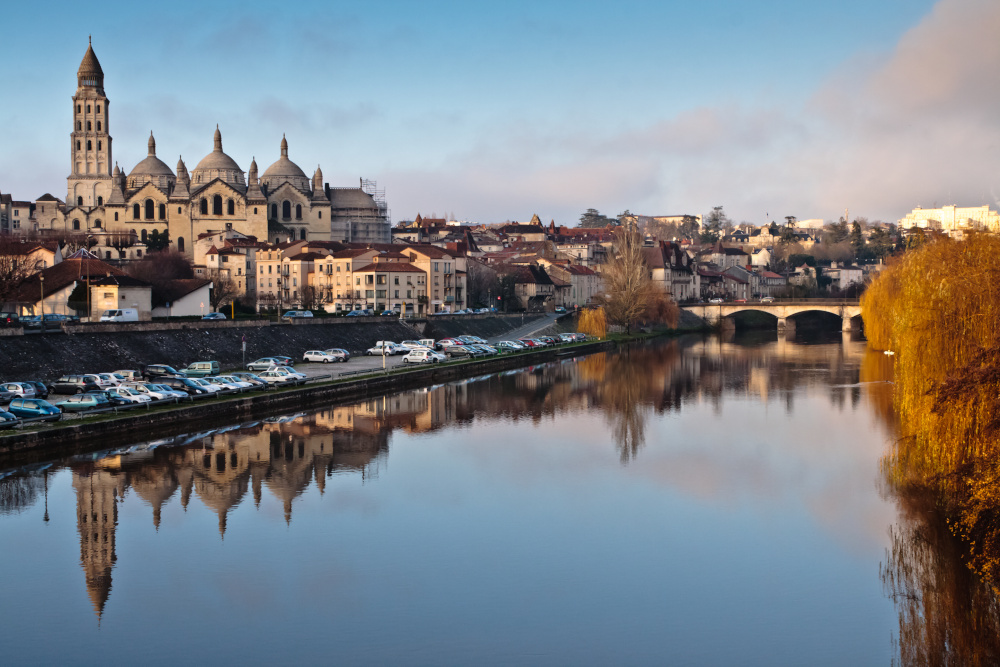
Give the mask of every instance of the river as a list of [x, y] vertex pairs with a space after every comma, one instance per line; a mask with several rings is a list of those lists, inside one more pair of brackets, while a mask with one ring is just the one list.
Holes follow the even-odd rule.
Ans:
[[[774, 334], [661, 340], [600, 354], [345, 405], [74, 457], [0, 476], [0, 561], [5, 569], [0, 606], [1, 651], [7, 664], [176, 664], [181, 661], [234, 663], [459, 664], [890, 665], [936, 650], [921, 632], [928, 626], [913, 602], [923, 584], [913, 558], [952, 571], [957, 598], [983, 594], [963, 569], [953, 543], [919, 500], [897, 498], [879, 466], [894, 433], [889, 376], [863, 342], [838, 333], [823, 340], [778, 340]], [[920, 554], [913, 554], [914, 531], [922, 535]]]

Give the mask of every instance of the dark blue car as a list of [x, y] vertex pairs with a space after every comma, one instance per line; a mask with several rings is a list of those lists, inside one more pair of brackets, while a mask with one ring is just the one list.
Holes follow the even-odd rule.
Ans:
[[12, 400], [7, 410], [11, 413], [22, 419], [39, 418], [45, 418], [45, 421], [58, 421], [61, 417], [62, 413], [57, 407], [45, 400], [36, 398], [18, 398]]

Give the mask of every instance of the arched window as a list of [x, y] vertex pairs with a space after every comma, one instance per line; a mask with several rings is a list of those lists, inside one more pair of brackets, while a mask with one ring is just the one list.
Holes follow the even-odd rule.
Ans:
[[77, 121], [77, 130], [80, 131], [82, 130], [82, 121]]
[[118, 213], [119, 212], [115, 212], [114, 215], [114, 220], [117, 221], [119, 220]]
[[301, 221], [302, 217], [302, 207], [299, 203], [296, 206], [296, 219]]
[[147, 240], [147, 230], [142, 228], [141, 233], [141, 240], [144, 244]]
[[102, 150], [102, 141], [98, 140], [97, 145], [97, 150]]
[[77, 113], [81, 113], [82, 109], [81, 105], [78, 104], [77, 107]]
[[90, 113], [91, 111], [91, 107], [88, 103], [87, 108], [87, 113]]
[[289, 219], [291, 216], [291, 205], [289, 201], [285, 200], [282, 205], [282, 219]]
[[141, 216], [140, 205], [137, 203], [133, 205], [133, 220], [139, 220]]
[[77, 199], [77, 204], [78, 206], [82, 206], [83, 204], [83, 200], [82, 196], [78, 196]]
[[306, 240], [306, 230], [307, 229], [303, 228], [300, 231], [300, 240]]
[[271, 208], [271, 217], [275, 219], [277, 218], [277, 205], [272, 203]]
[[111, 251], [106, 251], [106, 259], [111, 259]]
[[253, 214], [256, 215], [257, 215], [258, 211], [257, 207], [254, 207], [253, 210]]
[[103, 196], [98, 196], [97, 199], [97, 205], [99, 206], [103, 206]]
[[76, 148], [77, 150], [81, 150], [81, 143], [78, 139], [76, 142]]
[[206, 199], [202, 198], [200, 201], [200, 210], [201, 214], [207, 214], [208, 212], [208, 204]]
[[223, 211], [222, 203], [222, 199], [221, 195], [214, 195], [213, 200], [213, 215], [222, 215], [222, 209]]
[[86, 148], [88, 151], [92, 150], [92, 141], [87, 139]]
[[80, 223], [79, 219], [74, 219], [72, 223], [73, 229], [75, 231], [79, 231], [80, 229]]
[[101, 121], [97, 121], [97, 131], [101, 131], [102, 130], [102, 126]]
[[91, 121], [87, 121], [87, 130], [90, 131], [92, 130], [92, 125]]
[[150, 198], [145, 201], [145, 220], [154, 220], [154, 203]]
[[166, 208], [165, 204], [160, 204], [158, 208], [158, 220], [165, 220], [166, 216]]
[[227, 214], [231, 216], [235, 214], [235, 205], [233, 199], [227, 199]]
[[100, 219], [96, 219], [94, 223], [94, 227], [98, 229], [100, 229], [102, 226], [102, 222]]
[[180, 252], [184, 252], [184, 238], [182, 237], [178, 237], [177, 245], [179, 253]]
[[318, 219], [322, 220], [322, 211], [318, 211], [317, 213], [318, 215]]
[[177, 213], [180, 214], [182, 213], [182, 208], [179, 206], [178, 205]]
[[101, 112], [101, 107], [98, 103], [98, 105], [96, 105], [96, 112], [99, 113]]

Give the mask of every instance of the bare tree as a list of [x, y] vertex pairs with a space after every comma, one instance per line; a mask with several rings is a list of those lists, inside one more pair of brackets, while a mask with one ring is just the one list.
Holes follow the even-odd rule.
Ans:
[[642, 319], [647, 307], [647, 299], [654, 287], [650, 278], [648, 269], [642, 254], [643, 239], [635, 228], [622, 227], [615, 231], [614, 249], [602, 273], [604, 280], [605, 292], [596, 298], [604, 308], [610, 321], [625, 328], [627, 332]]
[[6, 235], [0, 237], [0, 305], [10, 302], [23, 280], [34, 272], [34, 263], [27, 251], [31, 246]]
[[241, 291], [233, 280], [229, 276], [227, 272], [222, 272], [218, 270], [211, 270], [206, 277], [213, 282], [213, 286], [211, 290], [210, 303], [214, 311], [218, 311], [221, 305], [231, 302], [240, 295]]

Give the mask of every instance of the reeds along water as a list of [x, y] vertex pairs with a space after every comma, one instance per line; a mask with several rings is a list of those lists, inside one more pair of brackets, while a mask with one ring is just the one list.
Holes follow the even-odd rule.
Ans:
[[869, 343], [875, 349], [893, 351], [894, 405], [899, 417], [900, 435], [884, 464], [888, 482], [902, 492], [922, 487], [936, 491], [947, 506], [954, 532], [966, 540], [972, 552], [972, 566], [996, 586], [1000, 576], [998, 539], [1000, 535], [1000, 473], [998, 469], [1000, 409], [1000, 239], [986, 234], [971, 234], [964, 242], [940, 238], [895, 260], [870, 286], [862, 298], [862, 311]]

